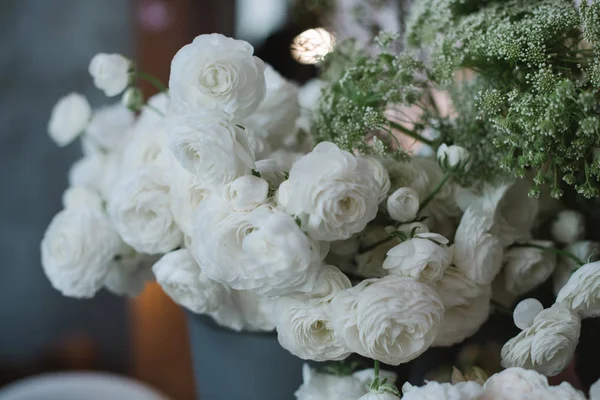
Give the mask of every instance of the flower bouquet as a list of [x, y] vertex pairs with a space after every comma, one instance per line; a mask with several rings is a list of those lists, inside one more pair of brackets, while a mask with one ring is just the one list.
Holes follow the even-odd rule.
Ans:
[[[303, 369], [304, 384], [294, 393], [298, 400], [335, 399], [516, 399], [585, 399], [584, 394], [566, 382], [551, 386], [547, 380], [572, 365], [585, 321], [600, 316], [600, 245], [588, 221], [596, 220], [600, 185], [600, 0], [576, 5], [564, 0], [426, 0], [415, 2], [399, 32], [382, 31], [369, 41], [339, 40], [334, 50], [320, 59], [321, 78], [298, 88], [256, 57], [250, 44], [216, 34], [199, 36], [174, 56], [168, 86], [137, 69], [135, 63], [118, 54], [97, 54], [89, 64], [94, 83], [110, 97], [122, 94], [122, 102], [93, 111], [83, 96], [73, 93], [60, 100], [52, 111], [48, 133], [62, 147], [81, 135], [84, 157], [72, 166], [62, 209], [51, 222], [41, 243], [42, 265], [52, 285], [68, 297], [89, 298], [103, 288], [133, 297], [153, 278], [176, 303], [233, 331], [275, 331], [280, 345], [296, 357], [314, 362]], [[467, 344], [490, 319], [506, 314], [500, 321], [514, 335], [495, 353], [505, 370], [457, 364], [425, 384], [392, 367], [417, 363], [425, 352]], [[145, 102], [135, 82], [147, 79], [162, 92]], [[290, 398], [296, 387], [271, 397]]]

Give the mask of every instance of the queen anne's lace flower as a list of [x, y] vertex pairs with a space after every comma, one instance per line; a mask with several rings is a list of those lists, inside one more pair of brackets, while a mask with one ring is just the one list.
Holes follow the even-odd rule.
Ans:
[[169, 84], [169, 90], [175, 107], [180, 107], [194, 111], [203, 110], [211, 110], [222, 111], [235, 118], [245, 117], [255, 111], [265, 96], [265, 78], [264, 73], [265, 65], [261, 60], [253, 56], [253, 47], [247, 42], [226, 37], [220, 34], [210, 34], [197, 36], [192, 42], [180, 49], [172, 60]]
[[366, 280], [354, 287], [340, 292], [334, 296], [331, 305], [331, 312], [332, 325], [337, 336], [352, 351], [367, 357], [392, 365], [398, 365], [409, 361], [419, 356], [433, 343], [442, 325], [444, 307], [437, 293], [429, 285], [418, 282], [414, 279], [390, 275], [383, 278]]
[[594, 262], [582, 266], [575, 271], [571, 276], [568, 281], [558, 294], [556, 301], [563, 303], [574, 312], [579, 314], [583, 318], [590, 318], [600, 316], [600, 262]]
[[561, 372], [571, 361], [578, 343], [581, 326], [580, 318], [560, 303], [555, 303], [552, 307], [539, 313], [534, 320], [533, 325], [508, 341], [501, 350], [502, 363], [503, 367], [521, 367], [535, 370], [549, 376], [554, 376]]

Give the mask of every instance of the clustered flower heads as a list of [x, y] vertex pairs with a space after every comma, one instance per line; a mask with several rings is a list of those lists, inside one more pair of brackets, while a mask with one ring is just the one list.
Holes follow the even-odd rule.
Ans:
[[[562, 211], [551, 229], [557, 243], [568, 245], [561, 251], [553, 241], [540, 241], [535, 234], [541, 200], [526, 195], [537, 182], [526, 177], [466, 184], [465, 176], [482, 161], [468, 148], [419, 131], [387, 120], [385, 108], [391, 104], [426, 106], [422, 99], [428, 89], [424, 65], [412, 57], [387, 53], [361, 57], [357, 66], [333, 77], [333, 82], [312, 83], [301, 90], [253, 55], [252, 45], [217, 34], [199, 36], [173, 57], [168, 89], [143, 103], [133, 77], [154, 81], [123, 56], [99, 54], [89, 67], [96, 86], [111, 97], [124, 92], [122, 102], [93, 111], [83, 96], [72, 93], [58, 102], [49, 121], [49, 134], [62, 147], [80, 135], [84, 156], [72, 166], [62, 209], [51, 222], [41, 243], [42, 265], [52, 285], [66, 295], [87, 299], [103, 288], [133, 297], [142, 291], [145, 281], [155, 279], [174, 301], [193, 312], [210, 315], [219, 325], [238, 331], [276, 331], [280, 345], [299, 358], [317, 361], [341, 361], [353, 353], [394, 366], [414, 360], [431, 347], [456, 345], [477, 332], [495, 308], [491, 299], [498, 287], [511, 296], [520, 296], [540, 286], [554, 274], [558, 295], [555, 304], [543, 311], [538, 303], [524, 302], [515, 309], [514, 321], [522, 332], [503, 346], [502, 361], [507, 370], [492, 377], [487, 383], [463, 382], [452, 385], [431, 382], [422, 387], [402, 385], [403, 399], [503, 399], [510, 382], [525, 393], [579, 396], [570, 386], [549, 387], [545, 378], [522, 367], [551, 376], [566, 368], [578, 344], [582, 319], [600, 315], [600, 268], [584, 253], [582, 263], [567, 247], [589, 254], [581, 215]], [[297, 399], [399, 399], [400, 393], [389, 374], [362, 371], [343, 377], [326, 376], [307, 367]], [[420, 141], [430, 151], [408, 155], [394, 140], [398, 131]], [[313, 111], [299, 109], [303, 96], [321, 99]]]

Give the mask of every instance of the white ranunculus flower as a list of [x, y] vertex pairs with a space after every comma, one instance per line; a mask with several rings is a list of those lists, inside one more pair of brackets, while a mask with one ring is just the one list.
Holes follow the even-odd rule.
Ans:
[[118, 103], [113, 105], [101, 108], [95, 111], [89, 124], [86, 131], [85, 136], [100, 148], [106, 151], [113, 150], [120, 146], [123, 141], [127, 136], [127, 132], [133, 125], [135, 117], [133, 113], [121, 104]]
[[492, 217], [484, 211], [474, 207], [469, 207], [463, 215], [455, 235], [453, 263], [460, 269], [464, 271], [467, 276], [474, 281], [481, 284], [487, 284], [491, 283], [502, 267], [502, 259], [503, 247], [499, 238], [489, 232], [493, 221]]
[[[358, 399], [362, 396], [368, 393], [367, 385], [371, 382], [374, 376], [374, 369], [369, 369], [355, 372], [354, 374], [343, 376], [320, 373], [313, 369], [308, 364], [304, 364], [302, 373], [303, 379], [303, 383], [295, 393], [296, 400], [345, 400]], [[395, 381], [395, 374], [387, 371], [380, 371], [380, 376], [388, 379], [389, 383]]]
[[450, 252], [446, 245], [448, 241], [445, 237], [434, 233], [417, 233], [414, 238], [406, 240], [392, 248], [387, 252], [387, 256], [383, 263], [383, 268], [396, 275], [410, 277], [426, 283], [432, 283], [442, 278], [444, 272], [449, 265], [452, 257]]
[[[577, 390], [571, 386], [568, 382], [563, 382], [557, 386], [549, 386], [546, 390], [540, 391], [533, 396], [533, 400], [586, 400], [585, 395], [581, 391]], [[590, 400], [594, 400], [594, 397], [590, 396]]]
[[266, 85], [266, 94], [258, 109], [247, 118], [248, 122], [261, 127], [268, 132], [267, 141], [272, 148], [280, 148], [285, 137], [294, 133], [296, 121], [300, 114], [300, 108], [298, 102], [298, 89], [296, 85], [283, 77], [269, 65], [267, 64], [264, 72]]
[[372, 175], [375, 179], [378, 184], [379, 188], [379, 192], [378, 203], [381, 203], [387, 196], [390, 190], [391, 184], [388, 171], [379, 159], [373, 156], [358, 156], [357, 158], [360, 162], [364, 164], [366, 168], [370, 170]]
[[287, 212], [300, 218], [302, 227], [314, 240], [325, 240], [329, 241], [347, 239], [353, 234], [362, 231], [368, 222], [376, 217], [380, 186], [373, 176], [366, 162], [362, 162], [351, 154], [341, 150], [331, 142], [321, 142], [311, 152], [296, 162], [290, 171], [289, 178], [289, 198], [285, 207]]
[[359, 400], [399, 400], [401, 399], [394, 394], [388, 391], [382, 391], [374, 392], [372, 391], [368, 393], [359, 398]]
[[441, 300], [433, 288], [410, 278], [391, 275], [380, 279], [365, 280], [355, 287], [342, 291], [335, 295], [330, 306], [331, 322], [335, 333], [350, 350], [364, 356], [392, 365], [398, 365], [414, 359], [424, 352], [434, 341], [442, 325], [444, 308]]
[[117, 295], [126, 295], [130, 297], [135, 297], [142, 293], [147, 282], [154, 280], [154, 275], [152, 270], [152, 266], [159, 257], [138, 253], [129, 246], [124, 245], [123, 247], [115, 257], [111, 263], [104, 285], [109, 291]]
[[539, 210], [539, 200], [528, 196], [532, 183], [524, 178], [498, 186], [484, 184], [477, 194], [469, 190], [464, 190], [457, 194], [457, 202], [464, 211], [471, 206], [479, 208], [493, 216], [492, 233], [499, 237], [505, 247], [517, 241], [526, 241], [531, 239], [531, 230]]
[[152, 96], [147, 100], [146, 105], [141, 112], [138, 119], [139, 124], [145, 126], [151, 126], [157, 123], [164, 121], [170, 106], [170, 98], [169, 94], [165, 92], [161, 92]]
[[447, 146], [446, 144], [441, 144], [437, 151], [437, 157], [440, 164], [446, 168], [452, 169], [457, 168], [461, 168], [468, 169], [469, 165], [470, 156], [468, 151], [464, 148], [460, 146], [456, 145]]
[[41, 252], [42, 266], [53, 287], [61, 292], [66, 296], [82, 298], [91, 298], [102, 287], [112, 259], [120, 248], [121, 241], [109, 218], [100, 210], [93, 208], [71, 208], [59, 212], [52, 220], [45, 233], [41, 243]]
[[241, 128], [216, 114], [198, 114], [193, 116], [180, 118], [171, 118], [168, 135], [169, 146], [175, 156], [184, 168], [202, 180], [214, 185], [224, 185], [243, 175], [248, 175], [255, 166], [254, 161], [254, 155], [250, 147], [247, 136]]
[[579, 314], [583, 318], [590, 318], [600, 316], [600, 261], [586, 264], [577, 269], [570, 277], [568, 281], [558, 294], [556, 301], [563, 303], [574, 312]]
[[293, 299], [283, 299], [278, 302], [277, 315], [277, 329], [279, 343], [286, 349], [301, 359], [318, 361], [319, 362], [337, 360], [343, 360], [352, 353], [343, 345], [334, 334], [329, 318], [327, 305], [320, 299], [297, 300]]
[[130, 60], [119, 54], [113, 54], [97, 53], [92, 59], [89, 65], [89, 72], [94, 81], [94, 85], [105, 93], [109, 97], [115, 96], [123, 92], [127, 87], [129, 83], [129, 71], [132, 64]]
[[403, 400], [478, 400], [483, 392], [481, 385], [473, 381], [461, 382], [456, 384], [444, 383], [439, 383], [435, 381], [428, 381], [425, 385], [420, 387], [414, 386], [407, 382], [402, 386]]
[[[531, 247], [514, 247], [505, 252], [504, 259], [505, 263], [503, 273], [504, 273], [506, 289], [511, 293], [518, 295], [524, 294], [538, 286], [547, 280], [552, 274], [556, 265], [556, 256], [554, 253]], [[547, 247], [552, 247], [553, 243], [548, 241], [530, 241], [531, 244]]]
[[446, 271], [442, 279], [436, 282], [436, 290], [440, 297], [444, 306], [444, 320], [439, 333], [434, 342], [433, 346], [450, 346], [460, 342], [476, 333], [483, 323], [487, 321], [490, 311], [491, 285], [481, 285], [474, 282], [465, 275], [463, 271], [451, 265]]
[[387, 200], [387, 211], [391, 218], [400, 222], [408, 222], [415, 219], [419, 210], [419, 196], [417, 191], [409, 187], [406, 187], [398, 189], [389, 196]]
[[167, 131], [166, 125], [164, 121], [157, 121], [154, 123], [141, 123], [141, 119], [138, 119], [132, 130], [132, 133], [124, 149], [122, 170], [125, 172], [135, 170], [144, 165], [160, 165], [163, 169], [165, 165], [169, 165], [173, 157], [174, 157], [168, 147]]
[[532, 326], [520, 333], [505, 344], [501, 353], [503, 367], [521, 367], [535, 370], [548, 376], [554, 376], [561, 372], [572, 360], [579, 338], [581, 323], [580, 317], [573, 313], [561, 303], [555, 303], [551, 308], [544, 310], [537, 315]]
[[267, 296], [263, 296], [249, 291], [243, 291], [231, 290], [231, 295], [225, 297], [224, 301], [219, 306], [218, 310], [209, 314], [218, 325], [236, 331], [252, 331], [261, 332], [272, 331], [275, 327], [274, 319], [275, 315], [274, 307], [275, 305], [274, 299]]
[[536, 316], [544, 309], [542, 304], [537, 299], [533, 298], [529, 298], [523, 300], [518, 303], [513, 312], [513, 320], [515, 324], [519, 329], [523, 330], [527, 329], [533, 325]]
[[241, 176], [225, 186], [223, 193], [226, 202], [236, 211], [250, 211], [267, 201], [269, 186], [266, 180], [250, 175], [248, 176]]
[[48, 131], [50, 136], [58, 146], [65, 146], [69, 144], [79, 136], [85, 129], [91, 117], [91, 108], [87, 100], [83, 95], [76, 93], [70, 93], [60, 99], [53, 107], [48, 125]]
[[174, 220], [184, 235], [191, 236], [193, 231], [193, 218], [194, 212], [200, 203], [211, 194], [210, 189], [201, 184], [199, 179], [184, 169], [177, 163], [177, 162], [173, 162], [170, 170], [169, 181], [170, 188], [169, 192], [170, 208]]
[[[553, 284], [554, 294], [557, 295], [561, 289], [567, 283], [572, 273], [581, 266], [571, 258], [562, 256], [558, 258], [557, 265], [553, 274]], [[598, 261], [600, 258], [600, 243], [591, 241], [581, 241], [567, 245], [564, 250], [574, 255], [579, 259], [588, 263]]]
[[572, 243], [582, 239], [585, 234], [585, 220], [582, 214], [573, 210], [564, 210], [559, 212], [555, 220], [552, 224], [551, 229], [552, 237], [558, 242], [564, 244]]
[[321, 258], [317, 243], [311, 240], [301, 231], [292, 217], [268, 205], [263, 205], [249, 212], [235, 211], [218, 197], [211, 197], [204, 200], [197, 209], [194, 217], [195, 225], [193, 236], [192, 253], [209, 277], [239, 290], [252, 290], [258, 293], [274, 295], [287, 293], [298, 290], [314, 281]]
[[256, 169], [259, 173], [261, 178], [267, 181], [270, 188], [274, 190], [278, 188], [282, 182], [287, 179], [287, 175], [288, 169], [276, 160], [272, 159], [264, 159], [262, 160], [256, 161]]
[[178, 247], [182, 242], [183, 237], [173, 218], [170, 208], [169, 195], [169, 187], [164, 172], [155, 166], [146, 166], [140, 168], [132, 174], [126, 176], [120, 181], [108, 203], [108, 208], [111, 218], [123, 240], [138, 252], [150, 254], [166, 253]]
[[83, 187], [100, 192], [101, 188], [101, 181], [106, 162], [106, 156], [101, 154], [92, 154], [94, 155], [85, 156], [78, 160], [72, 164], [68, 174], [69, 182], [70, 185], [76, 187]]
[[600, 379], [598, 379], [595, 383], [591, 385], [589, 392], [590, 396], [590, 400], [600, 400]]
[[491, 376], [485, 383], [483, 387], [483, 394], [480, 400], [503, 400], [526, 399], [530, 398], [534, 393], [545, 390], [549, 387], [547, 378], [535, 371], [530, 370], [517, 367], [513, 367], [504, 370]]
[[172, 60], [169, 84], [169, 91], [173, 102], [191, 110], [214, 110], [223, 111], [235, 118], [245, 117], [253, 113], [265, 97], [266, 88], [264, 71], [266, 65], [258, 58], [253, 56], [253, 47], [247, 42], [226, 37], [220, 34], [199, 35], [189, 44], [181, 48]]
[[97, 192], [84, 187], [70, 187], [63, 193], [62, 202], [65, 209], [76, 209], [78, 208], [88, 210], [92, 209], [101, 211], [103, 208], [103, 200]]
[[335, 295], [337, 293], [343, 290], [351, 288], [352, 286], [350, 279], [338, 268], [332, 265], [320, 265], [319, 271], [314, 283], [312, 291], [301, 294], [301, 298], [317, 299], [321, 302], [330, 302]]
[[222, 284], [208, 278], [204, 273], [201, 268], [191, 255], [187, 249], [180, 249], [166, 254], [157, 262], [152, 267], [158, 283], [169, 296], [177, 303], [196, 313], [202, 314], [217, 311], [221, 304], [225, 302], [225, 298], [231, 295], [229, 288]]

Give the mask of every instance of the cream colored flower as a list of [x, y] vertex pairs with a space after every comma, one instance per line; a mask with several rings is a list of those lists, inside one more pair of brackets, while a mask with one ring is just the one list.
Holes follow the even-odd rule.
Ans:
[[[509, 292], [518, 295], [524, 294], [538, 286], [547, 280], [552, 274], [556, 265], [556, 254], [536, 248], [523, 246], [525, 247], [515, 247], [506, 251], [504, 258], [505, 262], [504, 273], [506, 288]], [[548, 247], [552, 247], [552, 242], [546, 241], [532, 241], [528, 243], [540, 246]]]
[[129, 70], [131, 66], [131, 61], [125, 57], [119, 54], [111, 54], [99, 53], [93, 57], [89, 65], [89, 72], [94, 81], [94, 85], [105, 93], [109, 97], [115, 96], [123, 92], [129, 84]]
[[403, 187], [405, 188], [400, 188], [395, 191], [388, 197], [386, 207], [387, 205], [387, 211], [391, 218], [400, 222], [408, 222], [415, 219], [419, 210], [419, 196], [417, 191], [409, 187]]
[[85, 129], [91, 117], [91, 108], [87, 100], [83, 95], [76, 93], [70, 93], [62, 98], [54, 105], [48, 125], [48, 133], [57, 145], [62, 147], [67, 145], [77, 138]]
[[556, 219], [552, 224], [551, 231], [553, 238], [558, 242], [564, 244], [572, 243], [582, 239], [585, 234], [585, 220], [582, 214], [573, 210], [564, 210], [559, 212]]
[[579, 314], [583, 318], [590, 318], [600, 316], [600, 261], [592, 263], [586, 264], [577, 269], [571, 276], [565, 286], [558, 293], [556, 301], [563, 303], [574, 312]]
[[561, 372], [571, 361], [578, 343], [581, 326], [580, 318], [560, 303], [555, 303], [552, 307], [539, 313], [534, 320], [533, 325], [508, 341], [504, 346], [501, 353], [503, 367], [521, 367], [535, 370], [548, 376], [554, 376]]
[[546, 377], [534, 371], [517, 367], [513, 367], [504, 370], [491, 376], [485, 383], [483, 387], [483, 394], [480, 400], [503, 400], [526, 399], [531, 398], [530, 396], [539, 391], [545, 391], [548, 387], [548, 381]]

